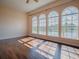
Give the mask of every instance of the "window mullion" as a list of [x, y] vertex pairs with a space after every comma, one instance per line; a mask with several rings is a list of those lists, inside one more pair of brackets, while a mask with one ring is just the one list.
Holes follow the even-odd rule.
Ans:
[[61, 21], [62, 17], [61, 19], [61, 14], [59, 14], [59, 18], [58, 23], [59, 25], [58, 26], [59, 36], [61, 39]]
[[48, 36], [48, 16], [46, 12], [46, 36]]
[[39, 17], [37, 15], [37, 35], [39, 32]]
[[78, 12], [78, 41], [79, 39], [79, 10]]

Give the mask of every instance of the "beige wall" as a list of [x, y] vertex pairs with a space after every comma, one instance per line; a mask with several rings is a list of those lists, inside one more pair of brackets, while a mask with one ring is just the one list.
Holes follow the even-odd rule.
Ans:
[[27, 34], [27, 19], [25, 18], [27, 18], [25, 13], [14, 10], [11, 9], [6, 7], [0, 6], [0, 39], [5, 39], [18, 37], [22, 36], [26, 36]]
[[[37, 9], [28, 13], [28, 18], [29, 20], [28, 20], [28, 26], [30, 27], [28, 28], [28, 32], [30, 36], [37, 36], [38, 37], [46, 38], [46, 39], [49, 37], [46, 35], [44, 36], [43, 35], [38, 35], [38, 34], [32, 34], [32, 24], [31, 23], [33, 22], [31, 21], [32, 16], [35, 16], [36, 15], [36, 16], [39, 16], [41, 13], [45, 13], [47, 16], [49, 12], [51, 12], [53, 10], [57, 11], [59, 14], [60, 17], [59, 17], [59, 21], [61, 21], [61, 14], [63, 10], [66, 8], [66, 7], [73, 6], [77, 7], [79, 9], [79, 0], [61, 0], [61, 1], [58, 1], [45, 6], [38, 9]], [[60, 27], [59, 27], [59, 30], [60, 30]], [[60, 23], [61, 24], [61, 22]], [[48, 20], [48, 19], [47, 19]], [[60, 26], [60, 25], [59, 25]], [[61, 32], [60, 32], [61, 33]], [[61, 35], [60, 35], [61, 36]], [[53, 38], [54, 38], [54, 37]]]

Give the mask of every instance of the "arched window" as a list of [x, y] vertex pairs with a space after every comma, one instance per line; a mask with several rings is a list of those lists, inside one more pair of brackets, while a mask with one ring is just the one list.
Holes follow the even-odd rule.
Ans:
[[39, 17], [39, 34], [46, 35], [46, 18], [45, 14], [41, 14]]
[[37, 17], [35, 15], [32, 19], [32, 33], [37, 34]]
[[59, 34], [59, 30], [58, 27], [59, 29], [58, 25], [59, 23], [58, 19], [59, 17], [57, 16], [59, 16], [57, 12], [55, 11], [53, 11], [49, 13], [48, 18], [48, 35], [51, 36], [58, 36]]
[[79, 27], [78, 23], [78, 19], [79, 15], [78, 17], [79, 13], [78, 15], [78, 9], [76, 7], [70, 6], [72, 7], [68, 7], [65, 9], [64, 10], [62, 14], [62, 27], [61, 36], [65, 38], [76, 39], [78, 39], [78, 25]]

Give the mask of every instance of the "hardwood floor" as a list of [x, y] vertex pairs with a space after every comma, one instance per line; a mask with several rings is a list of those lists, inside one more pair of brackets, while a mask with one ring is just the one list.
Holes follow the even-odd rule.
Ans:
[[20, 39], [22, 38], [17, 39], [3, 40], [0, 41], [0, 59], [79, 59], [79, 49], [74, 48], [67, 46], [62, 45], [55, 43], [50, 42], [38, 39], [30, 37], [26, 37], [28, 38], [24, 38]]

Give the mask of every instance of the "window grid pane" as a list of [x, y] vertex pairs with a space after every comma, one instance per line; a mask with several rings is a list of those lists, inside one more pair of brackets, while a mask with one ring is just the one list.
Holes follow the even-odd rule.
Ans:
[[51, 36], [58, 36], [59, 35], [58, 24], [59, 24], [58, 21], [59, 23], [58, 18], [58, 13], [56, 12], [51, 12], [48, 16], [48, 35]]
[[46, 19], [45, 15], [40, 15], [39, 20], [39, 34], [46, 35]]
[[37, 33], [37, 17], [33, 17], [32, 20], [32, 33], [38, 34]]
[[[69, 10], [66, 9], [63, 13], [65, 14], [63, 15], [62, 16], [62, 26], [61, 24], [62, 30], [62, 34], [61, 32], [62, 37], [67, 38], [74, 39], [78, 39], [78, 13], [74, 12], [76, 11], [75, 8], [73, 13], [72, 11], [68, 9]], [[68, 15], [68, 13], [64, 13], [65, 11], [68, 12], [66, 11], [70, 12]], [[71, 9], [72, 9], [72, 8], [71, 7]]]

